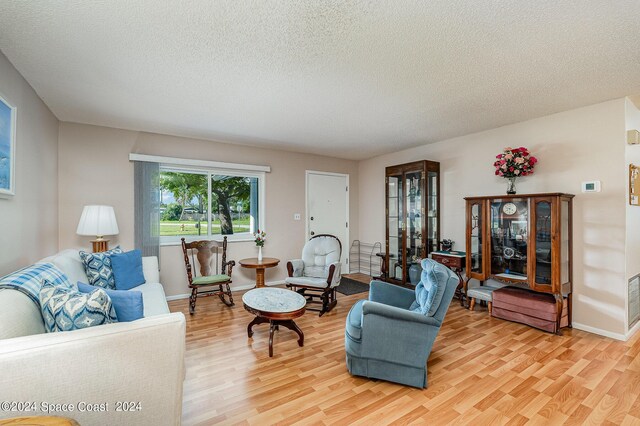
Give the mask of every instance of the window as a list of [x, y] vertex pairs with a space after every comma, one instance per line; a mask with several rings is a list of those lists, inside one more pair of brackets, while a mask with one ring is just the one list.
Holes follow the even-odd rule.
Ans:
[[260, 228], [261, 222], [264, 173], [209, 169], [185, 169], [166, 166], [160, 166], [160, 235], [162, 243], [176, 243], [183, 237], [193, 240], [225, 235], [231, 240], [253, 239], [251, 234]]

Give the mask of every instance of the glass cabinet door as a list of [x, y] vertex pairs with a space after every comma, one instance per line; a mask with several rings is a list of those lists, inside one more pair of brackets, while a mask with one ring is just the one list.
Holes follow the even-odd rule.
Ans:
[[571, 281], [570, 259], [571, 247], [571, 235], [570, 231], [571, 223], [570, 219], [571, 217], [571, 206], [570, 201], [565, 199], [561, 201], [561, 208], [560, 237], [560, 284], [564, 285]]
[[438, 192], [439, 186], [438, 177], [438, 173], [433, 171], [428, 171], [427, 178], [427, 219], [426, 228], [427, 232], [426, 241], [426, 246], [427, 250], [422, 256], [427, 257], [432, 252], [438, 250], [439, 231], [438, 227], [439, 219]]
[[479, 279], [484, 279], [483, 254], [483, 225], [484, 220], [483, 215], [483, 202], [474, 202], [469, 207], [469, 233], [468, 237], [469, 247], [466, 248], [469, 253], [469, 258], [468, 269], [471, 277], [472, 276]]
[[409, 172], [405, 174], [405, 188], [406, 228], [406, 239], [407, 267], [414, 263], [419, 263], [423, 256], [422, 238], [423, 220], [424, 222], [423, 209], [423, 196], [422, 192], [423, 184], [423, 175], [422, 171], [416, 171], [414, 172]]
[[552, 234], [552, 204], [551, 200], [534, 200], [535, 227], [535, 271], [534, 276], [536, 285], [545, 285], [550, 286], [552, 282], [552, 261], [553, 257]]
[[510, 281], [527, 281], [527, 266], [529, 221], [528, 214], [528, 199], [492, 199], [490, 205], [490, 236], [491, 275]]
[[388, 277], [394, 279], [403, 280], [402, 232], [402, 228], [404, 224], [403, 219], [402, 187], [403, 183], [402, 174], [388, 177], [387, 197], [388, 209], [388, 249], [389, 257], [387, 262], [388, 268]]

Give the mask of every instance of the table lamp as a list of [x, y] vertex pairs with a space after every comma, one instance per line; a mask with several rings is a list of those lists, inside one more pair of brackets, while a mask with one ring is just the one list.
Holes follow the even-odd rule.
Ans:
[[89, 205], [84, 207], [77, 229], [77, 234], [83, 236], [96, 236], [96, 239], [91, 241], [93, 246], [93, 252], [102, 252], [108, 250], [108, 244], [109, 240], [102, 238], [106, 235], [117, 235], [119, 232], [114, 210], [112, 206], [98, 205]]

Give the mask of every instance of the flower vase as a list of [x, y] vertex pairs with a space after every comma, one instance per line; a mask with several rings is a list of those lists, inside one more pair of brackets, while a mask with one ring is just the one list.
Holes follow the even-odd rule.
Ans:
[[263, 258], [262, 251], [262, 246], [258, 246], [258, 258], [257, 256], [258, 262], [262, 262]]
[[512, 195], [516, 194], [516, 177], [509, 177], [505, 179], [509, 180], [508, 181], [507, 189], [507, 193], [508, 195]]

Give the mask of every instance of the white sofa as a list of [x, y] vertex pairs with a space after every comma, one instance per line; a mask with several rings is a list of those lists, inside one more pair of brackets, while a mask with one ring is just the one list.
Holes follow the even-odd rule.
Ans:
[[[0, 418], [34, 415], [55, 415], [73, 418], [81, 424], [96, 425], [130, 424], [143, 425], [180, 425], [184, 376], [185, 320], [183, 313], [170, 313], [163, 288], [159, 281], [158, 260], [154, 257], [144, 257], [143, 266], [146, 283], [133, 289], [143, 293], [144, 318], [133, 322], [117, 323], [66, 332], [46, 333], [40, 310], [29, 297], [16, 290], [0, 289], [0, 402], [5, 406], [0, 408]], [[88, 281], [77, 250], [65, 250], [39, 262], [51, 262], [64, 272], [72, 283]], [[8, 411], [5, 402], [14, 403]], [[52, 407], [56, 411], [47, 413]], [[22, 411], [11, 410], [22, 407]]]

